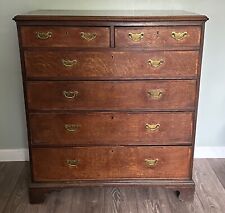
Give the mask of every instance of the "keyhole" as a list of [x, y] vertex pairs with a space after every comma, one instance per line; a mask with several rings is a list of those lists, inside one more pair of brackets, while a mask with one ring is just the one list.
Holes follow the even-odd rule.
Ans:
[[111, 119], [114, 119], [114, 116], [111, 116]]
[[113, 60], [114, 58], [113, 54], [112, 56], [111, 56]]

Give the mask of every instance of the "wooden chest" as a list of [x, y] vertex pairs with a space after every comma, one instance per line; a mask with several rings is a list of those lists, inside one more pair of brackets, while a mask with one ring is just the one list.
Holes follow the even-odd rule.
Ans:
[[28, 131], [31, 170], [30, 201], [34, 203], [43, 201], [45, 193], [59, 188], [78, 186], [130, 185], [163, 186], [180, 192], [180, 198], [190, 197], [194, 189], [194, 183], [192, 179], [192, 169], [197, 109], [204, 31], [204, 24], [208, 17], [180, 11], [37, 11], [24, 15], [18, 15], [14, 19], [17, 23], [22, 67]]

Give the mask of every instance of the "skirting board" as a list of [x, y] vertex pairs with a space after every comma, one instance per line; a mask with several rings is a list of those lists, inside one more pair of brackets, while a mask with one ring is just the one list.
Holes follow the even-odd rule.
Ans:
[[29, 159], [29, 153], [28, 149], [0, 149], [0, 161], [28, 161]]
[[205, 147], [201, 146], [197, 146], [196, 148], [195, 146], [194, 158], [225, 158], [225, 146], [211, 147], [203, 146]]
[[[29, 159], [29, 154], [28, 149], [1, 149], [0, 152], [0, 161], [28, 161]], [[197, 158], [225, 158], [225, 146], [220, 146], [222, 147], [196, 147], [194, 157]]]

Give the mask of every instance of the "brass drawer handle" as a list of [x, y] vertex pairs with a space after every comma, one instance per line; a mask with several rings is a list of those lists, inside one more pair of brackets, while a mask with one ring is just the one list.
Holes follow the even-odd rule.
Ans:
[[79, 92], [77, 91], [63, 91], [63, 93], [64, 97], [68, 99], [72, 99], [78, 96]]
[[154, 90], [150, 90], [146, 93], [150, 96], [150, 98], [154, 100], [158, 100], [158, 99], [162, 98], [163, 92], [161, 89], [152, 89]]
[[80, 124], [65, 124], [64, 126], [66, 131], [67, 130], [69, 132], [77, 132], [81, 126]]
[[91, 33], [81, 32], [80, 34], [81, 38], [85, 40], [90, 41], [94, 40], [97, 36], [97, 34], [95, 33]]
[[146, 123], [145, 127], [147, 130], [154, 131], [158, 130], [160, 128], [160, 124], [159, 123], [155, 124], [150, 124]]
[[46, 40], [52, 37], [52, 32], [36, 32], [36, 35], [37, 39], [44, 40]]
[[160, 159], [146, 159], [144, 160], [146, 164], [146, 166], [147, 166], [151, 168], [155, 167], [157, 164], [159, 160]]
[[70, 159], [66, 160], [66, 162], [67, 166], [72, 167], [76, 167], [77, 168], [80, 162], [80, 160], [76, 159]]
[[188, 34], [187, 32], [172, 32], [171, 34], [172, 38], [173, 38], [178, 41], [182, 40], [189, 35]]
[[148, 62], [148, 64], [154, 68], [157, 68], [161, 66], [164, 62], [164, 60], [163, 59], [157, 60], [149, 59]]
[[77, 64], [77, 60], [76, 59], [72, 60], [66, 59], [62, 59], [62, 63], [64, 67], [68, 68], [72, 67]]
[[141, 41], [144, 37], [144, 33], [142, 32], [140, 33], [129, 33], [128, 36], [132, 41], [137, 42]]

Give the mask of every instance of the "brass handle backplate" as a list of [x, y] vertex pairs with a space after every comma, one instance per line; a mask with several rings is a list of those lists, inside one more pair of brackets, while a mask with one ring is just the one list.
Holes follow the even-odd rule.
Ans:
[[64, 126], [67, 131], [70, 132], [77, 132], [81, 126], [80, 124], [65, 124]]
[[72, 167], [78, 167], [78, 166], [80, 162], [80, 160], [76, 159], [70, 159], [66, 160], [66, 162], [67, 166]]
[[37, 39], [44, 40], [46, 40], [52, 37], [52, 32], [36, 32], [36, 35]]
[[164, 92], [160, 89], [152, 89], [154, 90], [149, 90], [147, 93], [151, 99], [156, 100], [160, 99], [162, 97], [163, 93]]
[[188, 36], [188, 33], [186, 32], [172, 32], [171, 34], [172, 38], [178, 41], [182, 40]]
[[132, 41], [137, 42], [141, 41], [144, 37], [144, 33], [142, 32], [140, 33], [129, 33], [128, 36]]
[[63, 94], [65, 98], [69, 99], [73, 99], [78, 96], [79, 92], [77, 91], [63, 91]]
[[144, 160], [146, 165], [147, 166], [151, 168], [152, 168], [156, 166], [159, 160], [160, 159], [146, 159]]
[[164, 62], [164, 60], [163, 59], [157, 60], [150, 59], [149, 58], [148, 63], [151, 67], [156, 68], [160, 67]]
[[147, 130], [154, 131], [158, 130], [160, 128], [160, 124], [159, 123], [155, 124], [150, 124], [146, 123], [145, 127]]
[[80, 34], [81, 38], [85, 40], [90, 41], [94, 40], [97, 36], [97, 34], [95, 33], [91, 33], [81, 32]]
[[62, 63], [64, 67], [69, 68], [70, 68], [77, 64], [77, 60], [76, 59], [72, 60], [66, 59], [62, 59]]

